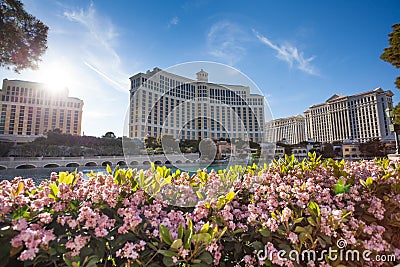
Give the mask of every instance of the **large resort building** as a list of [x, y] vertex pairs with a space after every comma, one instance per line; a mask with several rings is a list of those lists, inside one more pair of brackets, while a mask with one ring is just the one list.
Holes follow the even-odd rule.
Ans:
[[163, 135], [172, 135], [175, 139], [190, 140], [198, 140], [208, 138], [215, 140], [222, 138], [249, 140], [261, 143], [264, 137], [264, 99], [262, 95], [250, 94], [250, 87], [239, 85], [227, 85], [211, 83], [208, 80], [208, 73], [202, 70], [196, 74], [197, 79], [195, 80], [164, 71], [158, 68], [152, 70], [145, 73], [138, 73], [131, 77], [130, 100], [129, 137], [144, 140], [147, 136], [156, 137]]
[[311, 106], [309, 110], [305, 111], [307, 137], [319, 142], [326, 142], [331, 143], [335, 141], [343, 141], [349, 139], [355, 139], [361, 142], [365, 142], [375, 138], [385, 141], [393, 140], [394, 137], [389, 128], [390, 122], [385, 113], [385, 109], [393, 107], [392, 99], [393, 93], [390, 91], [385, 91], [380, 88], [371, 91], [349, 96], [340, 95], [336, 94], [323, 103]]
[[81, 126], [83, 101], [77, 98], [69, 97], [67, 88], [60, 91], [51, 91], [45, 84], [25, 81], [4, 79], [2, 89], [0, 92], [1, 106], [0, 129], [0, 140], [16, 142], [27, 142], [44, 135], [48, 131], [58, 129], [63, 133], [77, 135], [81, 135]]
[[268, 133], [267, 138], [267, 142], [280, 142], [290, 144], [298, 144], [306, 140], [305, 122], [305, 118], [301, 115], [298, 115], [285, 118], [281, 118], [269, 121], [266, 123], [266, 127]]

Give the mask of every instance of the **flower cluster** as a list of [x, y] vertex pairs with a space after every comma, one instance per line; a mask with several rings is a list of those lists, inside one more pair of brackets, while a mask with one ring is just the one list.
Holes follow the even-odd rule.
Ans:
[[[53, 173], [49, 180], [36, 185], [32, 179], [16, 178], [12, 181], [0, 181], [0, 238], [10, 245], [1, 247], [1, 255], [10, 255], [4, 265], [20, 266], [24, 265], [72, 265], [88, 261], [98, 265], [128, 265], [133, 263], [137, 266], [212, 266], [299, 266], [307, 263], [278, 257], [278, 250], [301, 252], [307, 250], [320, 251], [336, 247], [339, 240], [345, 241], [348, 249], [363, 252], [367, 250], [374, 255], [394, 255], [396, 259], [393, 264], [400, 261], [400, 164], [386, 160], [354, 162], [322, 161], [314, 156], [302, 162], [290, 157], [263, 167], [251, 166], [247, 167], [235, 166], [226, 171], [214, 172], [198, 171], [196, 175], [178, 172], [173, 174], [166, 168], [153, 168], [144, 171], [118, 169], [108, 174], [95, 174], [88, 179], [83, 179], [82, 173]], [[309, 260], [312, 266], [331, 266], [339, 264], [328, 258]], [[341, 263], [358, 266], [380, 266], [385, 262], [361, 261]], [[259, 252], [266, 249], [272, 256], [259, 258]]]

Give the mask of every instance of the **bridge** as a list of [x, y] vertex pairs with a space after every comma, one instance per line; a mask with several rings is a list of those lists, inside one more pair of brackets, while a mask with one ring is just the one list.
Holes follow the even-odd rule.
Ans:
[[108, 166], [106, 165], [115, 166], [117, 165], [122, 166], [143, 166], [150, 165], [150, 162], [154, 162], [157, 165], [182, 164], [189, 164], [197, 162], [199, 158], [198, 153], [189, 153], [187, 154], [150, 155], [141, 155], [125, 157], [123, 156], [105, 156], [83, 157], [4, 157], [0, 158], [0, 170], [9, 169], [47, 168], [62, 167], [96, 166]]

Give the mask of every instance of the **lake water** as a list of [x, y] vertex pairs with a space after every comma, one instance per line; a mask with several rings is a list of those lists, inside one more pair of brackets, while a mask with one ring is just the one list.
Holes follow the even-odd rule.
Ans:
[[[11, 180], [16, 177], [29, 178], [33, 178], [34, 181], [38, 183], [44, 180], [49, 179], [52, 172], [63, 172], [67, 171], [72, 172], [76, 170], [81, 171], [85, 176], [92, 171], [97, 172], [101, 172], [106, 173], [106, 166], [87, 167], [89, 166], [81, 166], [79, 167], [67, 167], [45, 168], [19, 169], [14, 169], [0, 170], [0, 180]], [[189, 165], [184, 167], [182, 171], [186, 171], [192, 173], [196, 172], [199, 167], [198, 165]], [[209, 172], [213, 169], [217, 171], [221, 169], [227, 168], [227, 166], [223, 164], [216, 165], [211, 165], [206, 168]], [[151, 166], [134, 166], [134, 168], [141, 169], [149, 169]], [[177, 169], [173, 167], [170, 167], [173, 172]], [[127, 168], [125, 165], [123, 168]], [[203, 169], [204, 167], [199, 168]]]

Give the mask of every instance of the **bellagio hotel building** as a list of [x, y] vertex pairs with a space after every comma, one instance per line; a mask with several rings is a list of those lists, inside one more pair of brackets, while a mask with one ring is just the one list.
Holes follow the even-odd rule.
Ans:
[[207, 138], [215, 140], [222, 138], [249, 140], [261, 143], [264, 137], [264, 96], [256, 94], [251, 94], [249, 86], [216, 84], [208, 82], [208, 73], [203, 70], [196, 73], [196, 80], [173, 74], [157, 68], [152, 70], [145, 73], [138, 73], [131, 77], [129, 129], [129, 137], [144, 140], [147, 136], [156, 137], [163, 135], [172, 135], [175, 139], [186, 140], [199, 140]]
[[67, 87], [60, 91], [51, 91], [45, 84], [26, 81], [4, 79], [2, 89], [0, 93], [1, 103], [0, 132], [0, 139], [17, 142], [24, 142], [31, 141], [40, 136], [42, 136], [48, 131], [56, 129], [60, 129], [62, 133], [77, 135], [81, 135], [81, 126], [83, 101], [77, 98], [69, 97]]

